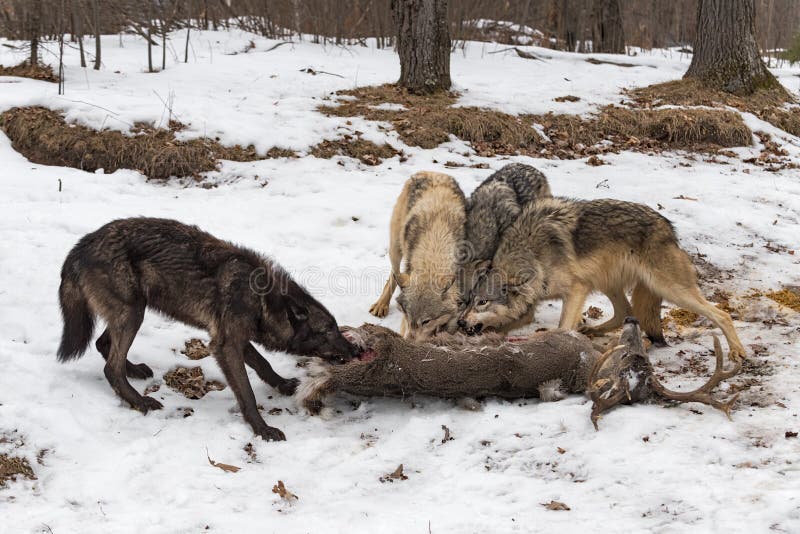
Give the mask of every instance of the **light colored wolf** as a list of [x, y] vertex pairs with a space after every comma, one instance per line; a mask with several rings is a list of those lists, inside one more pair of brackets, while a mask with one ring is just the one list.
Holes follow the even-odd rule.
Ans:
[[[379, 298], [370, 309], [370, 313], [379, 317], [387, 316], [391, 296], [398, 285], [402, 291], [396, 300], [404, 315], [401, 334], [410, 339], [424, 340], [440, 331], [455, 331], [459, 311], [459, 288], [455, 283], [458, 272], [457, 251], [464, 238], [466, 213], [464, 194], [454, 179], [446, 174], [425, 171], [414, 174], [406, 183], [396, 203], [391, 217], [389, 252], [392, 271]], [[405, 258], [405, 271], [400, 272], [402, 258]]]
[[632, 288], [633, 315], [638, 318], [646, 334], [654, 341], [663, 342], [660, 317], [662, 298], [707, 318], [722, 330], [729, 344], [731, 360], [737, 361], [744, 356], [745, 350], [735, 330], [730, 315], [706, 301], [698, 288], [695, 269], [687, 253], [680, 248], [671, 222], [650, 208], [640, 204], [609, 199], [585, 201], [561, 198], [539, 200], [525, 207], [521, 215], [504, 233], [487, 274], [482, 278], [461, 318], [468, 333], [478, 333], [484, 329], [506, 331], [543, 299], [563, 299], [559, 328], [574, 329], [578, 326], [586, 297], [593, 291], [600, 291], [608, 295], [615, 307], [615, 317], [591, 331], [597, 333], [621, 326], [625, 316], [617, 310], [627, 307], [625, 291]]

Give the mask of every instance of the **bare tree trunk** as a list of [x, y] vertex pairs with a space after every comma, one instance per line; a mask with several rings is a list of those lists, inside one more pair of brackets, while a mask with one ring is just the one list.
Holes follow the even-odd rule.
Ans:
[[697, 16], [697, 28], [693, 58], [685, 77], [697, 79], [710, 87], [731, 93], [744, 95], [751, 94], [760, 88], [782, 87], [769, 71], [761, 58], [755, 37], [755, 13], [754, 0], [699, 0]]
[[450, 46], [449, 25], [447, 17], [447, 0], [391, 0], [392, 13], [397, 35], [397, 48], [400, 59], [401, 69], [399, 85], [417, 93], [428, 93], [449, 89], [451, 85], [450, 70]]
[[153, 45], [152, 36], [152, 9], [147, 9], [147, 38], [148, 44], [147, 48], [148, 60], [148, 72], [153, 74], [152, 49], [152, 43]]
[[593, 52], [604, 53], [616, 53], [623, 54], [626, 52], [625, 47], [623, 24], [618, 0], [594, 0], [592, 18], [593, 18], [592, 35]]
[[73, 41], [77, 40], [79, 48], [80, 62], [81, 67], [86, 68], [86, 61], [83, 40], [83, 30], [81, 21], [78, 16], [77, 12], [82, 9], [81, 4], [76, 7], [73, 3], [71, 6], [71, 22], [73, 30]]
[[94, 70], [99, 70], [101, 65], [101, 37], [99, 7], [98, 0], [93, 0], [93, 11], [95, 42], [95, 55]]
[[29, 63], [32, 67], [38, 65], [39, 48], [39, 44], [42, 22], [42, 0], [34, 0], [31, 4], [31, 12], [29, 16], [29, 25], [30, 49]]
[[185, 54], [184, 63], [188, 63], [189, 44], [190, 40], [190, 33], [191, 27], [187, 26], [186, 40], [185, 47]]

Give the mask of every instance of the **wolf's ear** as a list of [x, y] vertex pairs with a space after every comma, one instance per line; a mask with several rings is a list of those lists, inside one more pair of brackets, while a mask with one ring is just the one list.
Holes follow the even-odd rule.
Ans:
[[410, 282], [410, 276], [406, 273], [394, 273], [393, 271], [392, 275], [396, 284], [402, 289], [406, 288]]
[[288, 301], [288, 307], [287, 312], [290, 318], [299, 321], [306, 321], [308, 318], [308, 309], [304, 306], [294, 300], [290, 298]]
[[533, 278], [532, 275], [526, 275], [522, 276], [519, 276], [511, 279], [505, 284], [502, 287], [503, 292], [507, 294], [514, 295], [518, 295], [521, 291], [524, 285], [526, 284]]

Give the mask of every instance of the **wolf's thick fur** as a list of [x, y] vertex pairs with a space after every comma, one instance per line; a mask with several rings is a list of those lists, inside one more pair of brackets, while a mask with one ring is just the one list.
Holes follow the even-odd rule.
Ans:
[[473, 191], [467, 202], [466, 235], [466, 245], [459, 255], [459, 260], [463, 267], [461, 282], [462, 303], [466, 304], [481, 272], [480, 266], [492, 259], [496, 251], [503, 233], [519, 216], [524, 206], [538, 199], [553, 197], [546, 176], [532, 166], [519, 163], [510, 163], [488, 177]]
[[695, 270], [688, 255], [680, 249], [671, 223], [651, 208], [640, 204], [615, 200], [578, 200], [554, 198], [538, 201], [525, 207], [521, 215], [504, 233], [488, 274], [483, 278], [462, 318], [468, 331], [479, 331], [483, 328], [506, 330], [532, 311], [538, 300], [557, 298], [564, 300], [559, 328], [573, 329], [578, 326], [586, 297], [595, 290], [605, 293], [614, 302], [615, 316], [592, 331], [606, 331], [621, 326], [624, 318], [616, 309], [628, 306], [625, 291], [632, 288], [633, 314], [639, 319], [646, 334], [656, 342], [663, 341], [660, 316], [662, 298], [707, 317], [725, 333], [734, 360], [746, 354], [729, 315], [706, 301], [698, 288]]
[[[370, 313], [379, 317], [387, 316], [391, 296], [399, 284], [401, 291], [397, 301], [404, 315], [401, 333], [410, 338], [424, 339], [441, 330], [455, 331], [458, 314], [459, 290], [455, 282], [458, 271], [457, 252], [464, 239], [465, 216], [465, 197], [455, 180], [447, 174], [423, 171], [415, 174], [407, 181], [394, 207], [390, 224], [389, 254], [392, 271], [379, 298], [370, 309]], [[405, 273], [400, 271], [402, 258], [405, 258]]]
[[525, 205], [539, 199], [553, 197], [548, 182], [544, 174], [532, 166], [518, 163], [513, 163], [505, 166], [488, 177], [472, 192], [467, 203], [466, 237], [472, 248], [466, 261], [474, 261], [491, 260], [498, 247], [502, 234], [517, 218]]
[[259, 413], [244, 363], [254, 369], [263, 380], [285, 394], [292, 394], [298, 381], [280, 377], [250, 342], [255, 342], [269, 349], [346, 360], [356, 351], [341, 335], [334, 317], [275, 263], [249, 250], [218, 239], [196, 227], [165, 219], [132, 218], [114, 221], [83, 237], [69, 253], [62, 268], [59, 294], [64, 326], [58, 357], [62, 362], [82, 356], [91, 340], [96, 316], [100, 316], [108, 325], [95, 345], [107, 361], [104, 373], [115, 392], [132, 407], [143, 412], [163, 407], [156, 399], [138, 394], [125, 377], [146, 378], [154, 375], [148, 366], [127, 362], [127, 353], [142, 322], [146, 308], [151, 308], [179, 321], [208, 331], [212, 339], [212, 349], [237, 399], [245, 419], [263, 439], [286, 439], [281, 431], [267, 425]]

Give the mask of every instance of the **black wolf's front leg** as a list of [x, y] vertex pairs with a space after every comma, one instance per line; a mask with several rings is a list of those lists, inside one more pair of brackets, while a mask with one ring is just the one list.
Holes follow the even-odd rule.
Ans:
[[255, 371], [261, 379], [284, 395], [293, 395], [300, 381], [296, 378], [287, 379], [277, 374], [268, 362], [251, 343], [247, 343], [244, 352], [244, 357], [245, 363]]
[[278, 429], [267, 425], [258, 410], [255, 397], [245, 369], [245, 354], [247, 347], [251, 347], [248, 340], [238, 339], [234, 336], [225, 335], [222, 340], [214, 340], [215, 356], [224, 374], [236, 397], [244, 418], [250, 425], [255, 433], [267, 441], [282, 441], [286, 439], [284, 433]]

